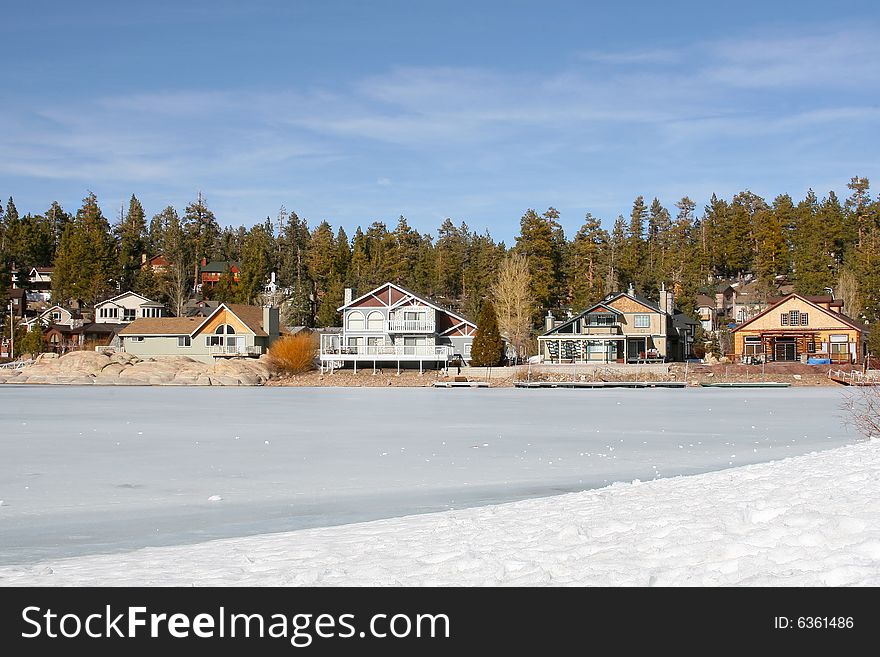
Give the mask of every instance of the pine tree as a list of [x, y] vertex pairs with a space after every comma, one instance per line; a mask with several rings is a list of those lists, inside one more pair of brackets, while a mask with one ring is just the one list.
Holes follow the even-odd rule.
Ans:
[[649, 281], [647, 269], [646, 247], [644, 236], [644, 224], [648, 212], [642, 196], [638, 196], [634, 201], [629, 223], [627, 237], [619, 256], [618, 274], [621, 284], [626, 285], [632, 283], [641, 290]]
[[118, 289], [118, 256], [115, 242], [110, 233], [110, 226], [101, 211], [94, 194], [90, 192], [79, 209], [73, 222], [67, 225], [58, 248], [53, 276], [53, 297], [56, 302], [64, 303], [71, 299], [81, 299], [93, 305], [109, 292]]
[[486, 300], [483, 304], [472, 345], [471, 356], [471, 365], [479, 367], [490, 367], [500, 365], [504, 356], [504, 343], [499, 332], [497, 318], [492, 300]]
[[200, 266], [202, 259], [209, 261], [213, 260], [218, 250], [220, 231], [219, 225], [213, 213], [207, 206], [207, 202], [200, 191], [196, 200], [186, 207], [183, 222], [184, 228], [190, 241], [193, 260], [193, 287], [198, 287], [200, 280]]
[[562, 257], [559, 249], [557, 212], [552, 207], [541, 216], [533, 209], [527, 210], [520, 222], [520, 233], [517, 237], [515, 251], [525, 257], [529, 265], [532, 295], [536, 305], [534, 321], [539, 322], [544, 309], [556, 307], [562, 295], [560, 284], [561, 275], [560, 270]]
[[467, 247], [467, 238], [453, 222], [447, 217], [437, 231], [437, 240], [435, 248], [435, 288], [439, 296], [446, 298], [456, 298], [460, 296], [462, 287], [462, 273]]
[[797, 207], [795, 213], [796, 220], [792, 236], [793, 249], [792, 253], [795, 287], [795, 291], [801, 294], [812, 295], [824, 293], [825, 288], [833, 284], [833, 270], [828, 261], [823, 242], [823, 228], [819, 215], [819, 206], [815, 194], [810, 189], [807, 196]]
[[602, 229], [601, 222], [588, 212], [584, 223], [575, 236], [570, 251], [570, 267], [568, 278], [571, 284], [572, 303], [575, 308], [581, 310], [599, 301], [605, 294], [606, 258], [610, 237], [606, 231]]
[[183, 311], [183, 307], [193, 290], [191, 277], [192, 247], [182, 226], [177, 213], [173, 207], [167, 206], [160, 215], [159, 223], [163, 225], [162, 234], [161, 251], [169, 264], [162, 277], [162, 285], [176, 315], [181, 316]]
[[247, 304], [253, 304], [262, 293], [264, 284], [269, 280], [272, 269], [272, 258], [274, 247], [271, 232], [271, 223], [254, 226], [248, 233], [242, 249], [242, 267], [238, 289], [238, 301]]
[[133, 288], [136, 277], [142, 263], [142, 256], [146, 254], [146, 222], [144, 210], [136, 196], [132, 194], [127, 213], [121, 218], [114, 231], [119, 245], [120, 289], [129, 290]]

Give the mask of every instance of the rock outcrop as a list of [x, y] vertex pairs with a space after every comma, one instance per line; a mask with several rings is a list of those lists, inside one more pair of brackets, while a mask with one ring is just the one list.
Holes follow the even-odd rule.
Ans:
[[156, 357], [144, 359], [124, 353], [77, 351], [68, 353], [60, 357], [56, 354], [44, 354], [39, 356], [33, 364], [21, 370], [0, 369], [0, 383], [38, 384], [101, 385], [183, 385], [254, 386], [263, 385], [273, 377], [265, 355], [259, 359], [238, 358], [219, 360], [214, 364], [208, 364], [183, 356]]

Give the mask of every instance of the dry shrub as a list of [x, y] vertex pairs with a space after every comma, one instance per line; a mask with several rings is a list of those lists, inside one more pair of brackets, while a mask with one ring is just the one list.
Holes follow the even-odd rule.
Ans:
[[273, 367], [280, 372], [288, 374], [299, 374], [315, 369], [315, 362], [318, 352], [318, 335], [310, 332], [303, 331], [294, 335], [285, 336], [275, 341], [269, 350], [269, 358]]

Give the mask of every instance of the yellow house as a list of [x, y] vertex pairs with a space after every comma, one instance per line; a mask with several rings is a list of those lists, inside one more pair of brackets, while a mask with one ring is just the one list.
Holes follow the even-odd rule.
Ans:
[[843, 303], [830, 296], [804, 296], [796, 294], [790, 294], [780, 299], [769, 299], [770, 307], [732, 330], [734, 354], [742, 360], [787, 361], [799, 361], [805, 357], [809, 360], [829, 361], [833, 363], [857, 363], [863, 359], [865, 350], [864, 328], [841, 312]]

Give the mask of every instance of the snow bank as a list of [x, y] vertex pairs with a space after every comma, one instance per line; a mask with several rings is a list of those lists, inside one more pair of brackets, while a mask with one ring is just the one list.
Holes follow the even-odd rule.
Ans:
[[90, 556], [0, 568], [0, 585], [634, 585], [778, 585], [801, 586], [880, 585], [880, 441], [875, 440], [822, 452], [700, 475], [614, 485], [601, 489], [515, 503], [294, 532], [213, 541], [195, 545], [144, 549], [123, 554]]

